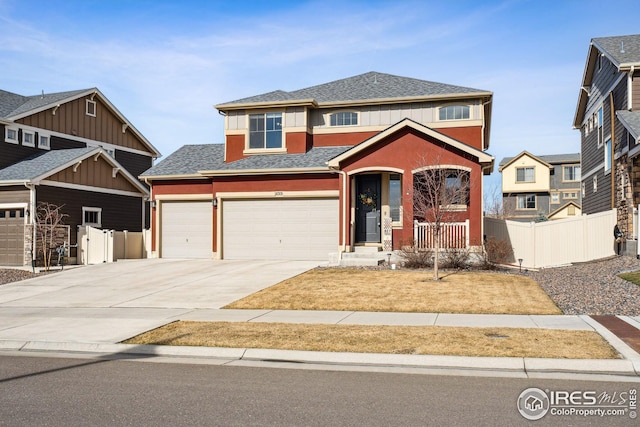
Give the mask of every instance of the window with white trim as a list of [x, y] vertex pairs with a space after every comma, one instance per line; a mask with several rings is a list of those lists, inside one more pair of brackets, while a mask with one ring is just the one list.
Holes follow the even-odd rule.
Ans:
[[94, 117], [96, 116], [96, 102], [88, 99], [86, 101], [86, 115]]
[[577, 165], [573, 165], [569, 166], [563, 166], [563, 181], [580, 181], [581, 167]]
[[516, 168], [516, 182], [534, 182], [535, 180], [535, 168], [533, 167], [519, 167], [521, 168]]
[[574, 200], [574, 199], [578, 199], [578, 192], [576, 191], [572, 191], [568, 192], [563, 192], [563, 199]]
[[518, 196], [517, 197], [517, 209], [522, 210], [527, 210], [536, 209], [536, 195], [520, 195]]
[[330, 126], [353, 126], [358, 125], [358, 114], [355, 112], [338, 112], [330, 115]]
[[83, 220], [82, 225], [85, 226], [89, 226], [101, 228], [102, 224], [101, 219], [102, 212], [102, 208], [94, 207], [82, 207], [82, 216]]
[[605, 142], [604, 155], [604, 164], [605, 172], [607, 172], [611, 170], [612, 164], [611, 152], [612, 148], [612, 141], [610, 137], [609, 136]]
[[402, 182], [400, 174], [390, 174], [389, 179], [389, 199], [390, 215], [393, 222], [397, 222], [401, 221], [402, 190], [401, 186]]
[[38, 133], [38, 148], [48, 150], [50, 149], [50, 135]]
[[439, 112], [439, 120], [443, 121], [448, 120], [463, 120], [470, 119], [470, 107], [467, 105], [450, 105], [448, 106], [440, 107]]
[[552, 204], [556, 204], [560, 203], [560, 200], [559, 193], [551, 193], [551, 202]]
[[278, 149], [283, 147], [282, 117], [282, 113], [263, 113], [259, 114], [249, 114], [249, 149]]
[[18, 129], [13, 127], [6, 126], [5, 129], [5, 142], [16, 144], [18, 144]]
[[593, 193], [596, 193], [597, 191], [598, 184], [597, 180], [597, 176], [594, 176], [593, 179]]
[[597, 117], [598, 137], [598, 147], [601, 147], [603, 143], [603, 109], [604, 108], [600, 107], [597, 113]]
[[35, 134], [33, 131], [25, 130], [23, 128], [22, 135], [22, 145], [28, 147], [35, 147]]

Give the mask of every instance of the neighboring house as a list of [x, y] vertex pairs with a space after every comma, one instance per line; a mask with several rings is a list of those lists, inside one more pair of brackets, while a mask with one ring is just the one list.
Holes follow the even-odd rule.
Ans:
[[140, 177], [151, 184], [153, 247], [156, 256], [242, 259], [327, 259], [329, 253], [353, 251], [356, 246], [370, 246], [389, 250], [413, 243], [413, 198], [414, 174], [433, 168], [466, 171], [472, 184], [466, 204], [455, 207], [460, 221], [469, 220], [468, 240], [473, 247], [482, 245], [482, 176], [491, 172], [494, 159], [488, 153], [492, 92], [371, 72], [291, 92], [276, 91], [215, 106], [225, 117], [225, 144], [183, 146]]
[[580, 188], [581, 176], [580, 153], [537, 156], [524, 151], [517, 156], [505, 158], [499, 163], [499, 170], [502, 180], [502, 200], [504, 212], [509, 219], [527, 221], [565, 218], [572, 216], [581, 215], [581, 193]]
[[582, 177], [582, 204], [584, 213], [589, 214], [617, 208], [619, 227], [629, 236], [637, 236], [638, 230], [633, 230], [633, 213], [640, 200], [640, 98], [640, 35], [593, 38], [589, 47], [573, 125], [581, 131]]
[[85, 225], [120, 230], [141, 231], [148, 221], [148, 187], [138, 180], [137, 176], [152, 166], [159, 153], [150, 143], [107, 99], [97, 88], [32, 96], [24, 96], [0, 90], [0, 260], [0, 265], [22, 265], [31, 263], [33, 228], [27, 226], [34, 223], [38, 203], [45, 202], [63, 207], [62, 212], [67, 216], [63, 222], [70, 227], [70, 244], [75, 245], [77, 226]]

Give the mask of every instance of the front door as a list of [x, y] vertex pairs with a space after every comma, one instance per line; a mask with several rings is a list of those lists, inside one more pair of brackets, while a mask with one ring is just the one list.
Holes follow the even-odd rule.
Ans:
[[381, 221], [380, 217], [381, 195], [381, 174], [356, 175], [356, 182], [355, 209], [356, 213], [355, 236], [355, 243], [380, 243], [380, 227]]

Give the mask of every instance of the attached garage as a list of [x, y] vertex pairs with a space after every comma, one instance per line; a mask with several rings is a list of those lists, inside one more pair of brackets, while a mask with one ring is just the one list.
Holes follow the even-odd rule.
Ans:
[[0, 266], [15, 266], [24, 264], [24, 238], [25, 226], [24, 209], [0, 209]]
[[258, 199], [254, 200], [236, 199], [222, 200], [222, 258], [227, 259], [307, 260], [326, 260], [329, 253], [337, 251], [339, 232], [339, 203], [337, 198], [295, 198], [291, 199]]
[[161, 258], [202, 258], [206, 259], [212, 257], [212, 228], [213, 208], [211, 200], [206, 201], [168, 202], [161, 202]]

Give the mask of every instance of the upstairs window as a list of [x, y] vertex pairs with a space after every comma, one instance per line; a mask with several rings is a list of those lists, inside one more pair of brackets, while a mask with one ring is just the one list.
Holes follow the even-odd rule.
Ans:
[[597, 118], [598, 138], [598, 147], [601, 147], [603, 143], [603, 109], [604, 108], [600, 107], [597, 113]]
[[250, 125], [249, 134], [249, 149], [275, 149], [282, 148], [282, 113], [265, 113], [263, 114], [249, 114]]
[[581, 170], [580, 166], [572, 165], [574, 166], [564, 166], [563, 169], [563, 181], [580, 181], [581, 171]]
[[535, 171], [534, 167], [522, 167], [516, 169], [516, 182], [534, 182], [535, 180]]
[[16, 144], [18, 144], [18, 129], [15, 128], [5, 127], [5, 142]]
[[353, 126], [358, 125], [358, 117], [357, 113], [353, 112], [340, 112], [331, 114], [330, 119], [330, 126]]
[[25, 146], [30, 147], [34, 147], [35, 145], [35, 134], [33, 131], [29, 131], [23, 130], [22, 133], [22, 145]]
[[86, 99], [86, 115], [94, 117], [96, 116], [96, 102], [91, 100]]
[[462, 120], [470, 118], [470, 107], [467, 105], [452, 105], [448, 106], [439, 108], [439, 120], [443, 121], [448, 120]]
[[50, 149], [50, 137], [49, 135], [39, 134], [38, 139], [38, 148], [47, 150]]

